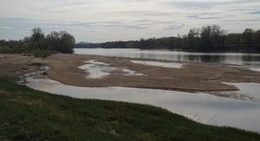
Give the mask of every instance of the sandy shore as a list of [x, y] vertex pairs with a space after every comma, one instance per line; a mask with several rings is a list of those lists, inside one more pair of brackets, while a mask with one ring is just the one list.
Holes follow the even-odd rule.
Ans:
[[[35, 58], [30, 56], [14, 55], [9, 55], [5, 58], [0, 56], [0, 77], [9, 77], [16, 78], [21, 75], [28, 72], [37, 70], [37, 65], [32, 65], [34, 64], [41, 63], [50, 66], [51, 68], [48, 72], [48, 77], [66, 84], [77, 86], [95, 87], [114, 86], [134, 87], [173, 90], [188, 91], [230, 91], [238, 89], [234, 86], [224, 84], [221, 82], [251, 82], [260, 83], [260, 73], [237, 67], [232, 67], [225, 65], [206, 63], [192, 63], [184, 62], [182, 68], [169, 68], [152, 66], [137, 64], [131, 62], [132, 59], [127, 58], [109, 57], [98, 56], [66, 54], [56, 54], [44, 59]], [[84, 65], [86, 60], [93, 60], [110, 64], [111, 67], [121, 68], [120, 70], [112, 71], [110, 75], [100, 79], [92, 79], [85, 77], [89, 74], [83, 70], [78, 68], [79, 66]], [[135, 75], [137, 76], [125, 75], [121, 70], [123, 69], [129, 69], [145, 75]]]

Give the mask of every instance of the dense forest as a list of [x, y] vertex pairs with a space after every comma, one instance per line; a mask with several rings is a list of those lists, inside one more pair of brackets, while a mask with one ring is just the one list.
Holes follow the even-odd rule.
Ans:
[[75, 39], [71, 34], [64, 31], [57, 32], [55, 31], [52, 32], [46, 36], [40, 28], [34, 28], [30, 37], [25, 37], [24, 39], [20, 40], [11, 40], [7, 41], [3, 40], [0, 40], [0, 53], [34, 53], [37, 55], [39, 55], [52, 52], [71, 53], [73, 53], [73, 49], [75, 44]]
[[260, 30], [255, 31], [255, 30], [249, 28], [245, 29], [242, 33], [227, 33], [226, 30], [221, 29], [221, 27], [217, 25], [212, 25], [208, 26], [204, 26], [201, 28], [195, 28], [191, 29], [186, 35], [175, 37], [167, 37], [159, 38], [141, 39], [138, 41], [122, 41], [108, 42], [96, 44], [90, 43], [80, 43], [76, 44], [76, 48], [92, 48], [96, 47], [107, 48], [129, 48], [152, 49], [163, 49], [178, 50], [196, 52], [260, 52]]

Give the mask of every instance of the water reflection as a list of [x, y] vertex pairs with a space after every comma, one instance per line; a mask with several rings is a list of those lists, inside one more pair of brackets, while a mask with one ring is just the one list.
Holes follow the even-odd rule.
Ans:
[[182, 59], [177, 61], [185, 61], [200, 62], [205, 62], [220, 63], [225, 63], [226, 59], [226, 56], [220, 56], [204, 55], [200, 55], [202, 56], [196, 55], [178, 55], [181, 57], [178, 57]]
[[146, 104], [152, 105], [164, 108], [168, 110], [188, 117], [194, 120], [204, 123], [213, 125], [237, 127], [238, 128], [258, 132], [260, 133], [260, 103], [256, 102], [245, 101], [214, 96], [206, 94], [201, 93], [197, 94], [192, 93], [150, 89], [130, 88], [118, 87], [98, 88], [78, 87], [62, 84], [56, 81], [51, 80], [47, 79], [43, 79], [27, 78], [28, 84], [26, 85], [32, 88], [56, 94], [69, 96], [77, 98], [99, 99], [104, 100], [122, 101], [127, 102]]
[[178, 63], [166, 62], [152, 61], [143, 61], [137, 60], [133, 60], [130, 62], [137, 64], [147, 65], [152, 66], [156, 66], [170, 68], [182, 68], [182, 64]]
[[140, 58], [157, 59], [161, 60], [182, 61], [204, 62], [222, 63], [227, 64], [242, 65], [250, 67], [259, 68], [260, 68], [260, 64], [257, 62], [260, 62], [260, 54], [256, 54], [236, 53], [198, 53], [182, 52], [172, 51], [154, 50], [150, 50], [128, 49], [103, 49], [98, 48], [94, 49], [74, 49], [75, 53], [78, 54], [100, 55], [107, 56], [127, 57], [130, 58]]

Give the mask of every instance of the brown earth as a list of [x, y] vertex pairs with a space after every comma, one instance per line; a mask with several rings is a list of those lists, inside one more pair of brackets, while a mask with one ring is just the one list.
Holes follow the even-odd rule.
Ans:
[[[232, 67], [224, 65], [209, 63], [192, 63], [184, 62], [184, 67], [179, 69], [159, 67], [137, 64], [130, 62], [134, 59], [124, 58], [83, 55], [66, 54], [56, 54], [44, 59], [35, 58], [30, 56], [14, 55], [9, 55], [5, 58], [0, 56], [0, 77], [18, 77], [25, 73], [36, 70], [38, 68], [32, 64], [42, 63], [51, 67], [51, 68], [48, 72], [48, 76], [52, 79], [59, 81], [65, 84], [80, 86], [94, 87], [115, 86], [134, 87], [145, 88], [162, 89], [188, 91], [226, 91], [237, 90], [237, 88], [233, 86], [224, 84], [221, 82], [251, 82], [260, 83], [260, 72], [251, 71], [244, 68], [236, 67]], [[85, 71], [78, 68], [79, 66], [84, 65], [84, 61], [88, 60], [94, 60], [110, 64], [111, 67], [124, 68], [136, 71], [138, 73], [146, 74], [141, 76], [128, 76], [119, 70], [113, 72], [108, 76], [101, 79], [90, 79], [85, 76], [89, 75]]]
[[14, 54], [10, 54], [4, 55], [6, 54], [0, 54], [0, 78], [6, 78], [13, 79], [17, 80], [19, 77], [20, 76], [28, 72], [35, 71], [36, 67], [32, 65], [32, 61], [34, 58], [30, 56], [26, 56]]
[[6, 94], [6, 92], [5, 91], [0, 89], [0, 94]]

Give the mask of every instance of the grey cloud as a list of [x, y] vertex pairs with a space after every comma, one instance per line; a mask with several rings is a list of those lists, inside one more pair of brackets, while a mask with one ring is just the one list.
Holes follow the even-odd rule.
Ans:
[[37, 26], [37, 24], [35, 24], [31, 21], [26, 19], [20, 18], [0, 18], [0, 28], [1, 32], [0, 37], [2, 39], [8, 39], [6, 40], [13, 39], [21, 39], [26, 36], [29, 35], [30, 31], [32, 28]]
[[244, 6], [246, 5], [231, 5], [227, 10], [227, 11], [242, 12], [255, 12], [259, 9], [260, 5], [260, 3], [258, 4], [250, 5]]
[[250, 14], [260, 15], [260, 9], [259, 11], [251, 12]]
[[23, 23], [29, 21], [27, 19], [21, 18], [0, 18], [1, 23], [5, 23], [16, 22], [20, 23], [21, 21]]
[[208, 20], [221, 19], [221, 17], [214, 16], [210, 16], [196, 15], [190, 15], [185, 17], [201, 20]]
[[1, 25], [5, 25], [9, 27], [21, 28], [32, 27], [34, 25], [35, 21], [33, 22], [27, 19], [21, 18], [0, 18], [0, 21]]
[[152, 22], [152, 20], [146, 19], [142, 19], [140, 20], [136, 20], [133, 22], [142, 23], [147, 23]]
[[256, 23], [260, 24], [260, 19], [255, 19], [249, 18], [247, 19], [234, 19], [236, 20], [232, 19], [223, 19], [219, 20], [219, 22], [227, 24], [239, 24], [244, 25], [245, 23], [250, 24], [258, 24]]
[[12, 27], [3, 25], [0, 25], [0, 30], [9, 30], [14, 29]]
[[125, 10], [127, 11], [121, 11], [111, 12], [111, 14], [122, 15], [130, 16], [128, 15], [135, 16], [146, 16], [151, 17], [164, 16], [168, 16], [174, 14], [170, 12], [151, 11], [137, 10], [127, 10], [129, 11]]
[[73, 22], [75, 23], [63, 24], [48, 24], [49, 27], [58, 28], [56, 27], [65, 28], [79, 28], [83, 29], [82, 28], [90, 29], [94, 28], [92, 29], [144, 29], [148, 28], [142, 25], [136, 24], [129, 24], [121, 22], [93, 22], [79, 23]]
[[234, 8], [230, 8], [230, 9], [226, 11], [237, 12], [244, 12], [253, 11], [256, 9], [252, 8], [247, 8], [249, 7], [245, 8], [241, 8], [233, 7]]
[[190, 2], [184, 1], [168, 1], [170, 2], [165, 2], [166, 5], [169, 5], [175, 7], [183, 8], [188, 9], [209, 9], [214, 7], [220, 4], [222, 4], [222, 2], [212, 1], [205, 1], [207, 2], [199, 1], [191, 1], [193, 2], [189, 1]]
[[183, 28], [185, 25], [181, 23], [179, 23], [173, 20], [167, 19], [169, 20], [162, 19], [164, 20], [155, 20], [149, 19], [151, 20], [146, 19], [144, 20], [137, 20], [133, 22], [137, 23], [140, 26], [148, 27], [152, 27], [160, 25], [161, 26], [165, 27], [165, 29], [169, 30], [173, 30]]
[[181, 23], [177, 23], [169, 25], [164, 29], [169, 30], [177, 30], [183, 28], [185, 25]]
[[151, 20], [145, 19], [147, 20], [135, 20], [134, 22], [142, 24], [170, 24], [174, 22], [175, 21], [165, 20], [166, 19], [158, 20], [153, 20], [149, 19]]
[[188, 18], [189, 18], [201, 20], [209, 20], [220, 19], [224, 18], [222, 14], [221, 16], [221, 13], [217, 12], [201, 12], [194, 14], [185, 16]]
[[259, 0], [230, 0], [228, 1], [169, 1], [164, 3], [167, 5], [169, 5], [175, 7], [186, 9], [211, 9], [217, 7], [234, 6], [231, 10], [236, 10], [239, 4], [244, 6], [250, 4], [259, 4]]

